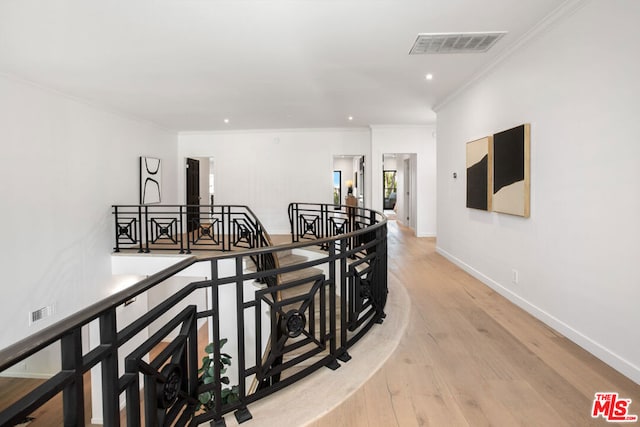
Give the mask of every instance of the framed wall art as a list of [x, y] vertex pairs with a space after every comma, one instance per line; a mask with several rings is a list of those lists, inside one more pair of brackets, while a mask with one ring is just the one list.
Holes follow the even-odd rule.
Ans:
[[466, 143], [466, 178], [467, 182], [466, 205], [469, 208], [492, 211], [492, 137], [490, 136]]
[[147, 157], [140, 157], [140, 204], [153, 204], [161, 202], [161, 160], [157, 158]]
[[493, 135], [493, 182], [492, 209], [497, 212], [526, 217], [530, 217], [530, 124], [525, 124], [497, 133]]

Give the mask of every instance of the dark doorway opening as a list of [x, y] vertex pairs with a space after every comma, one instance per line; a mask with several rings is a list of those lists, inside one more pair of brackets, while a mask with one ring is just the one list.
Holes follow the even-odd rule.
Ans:
[[187, 158], [186, 171], [186, 202], [188, 206], [187, 209], [187, 232], [191, 232], [197, 228], [199, 224], [199, 206], [200, 202], [199, 169], [199, 161], [195, 159]]

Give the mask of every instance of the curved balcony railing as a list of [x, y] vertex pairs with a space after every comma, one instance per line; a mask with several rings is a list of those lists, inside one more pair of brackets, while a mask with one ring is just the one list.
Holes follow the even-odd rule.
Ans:
[[[32, 414], [61, 392], [64, 425], [85, 425], [84, 374], [93, 368], [92, 385], [101, 384], [102, 415], [105, 426], [118, 426], [123, 419], [127, 426], [152, 425], [197, 425], [204, 422], [224, 423], [224, 415], [233, 412], [240, 423], [250, 418], [248, 405], [324, 367], [335, 369], [350, 359], [349, 348], [385, 317], [384, 308], [387, 296], [387, 245], [385, 216], [375, 211], [328, 205], [292, 203], [289, 208], [293, 243], [274, 247], [262, 247], [224, 253], [205, 259], [187, 258], [5, 349], [0, 352], [0, 373], [51, 346], [60, 346], [59, 370], [50, 378], [6, 408], [0, 408], [0, 426], [14, 425]], [[160, 289], [172, 280], [182, 276], [190, 277], [187, 283], [128, 324], [123, 313], [132, 299]], [[278, 261], [286, 255], [299, 256], [303, 253], [308, 256], [286, 266]], [[298, 226], [309, 221], [319, 226], [312, 236]], [[86, 328], [97, 332], [98, 342], [87, 342]], [[199, 372], [203, 355], [219, 363], [212, 363]], [[206, 343], [199, 339], [199, 328], [206, 328]], [[348, 224], [336, 233], [335, 222]], [[262, 267], [253, 265], [258, 258], [263, 260]]]
[[201, 250], [214, 251], [226, 251], [236, 249], [246, 249], [269, 246], [264, 228], [255, 214], [247, 206], [235, 205], [113, 205], [115, 238], [114, 251], [131, 250], [147, 253], [154, 251], [168, 251], [184, 253]]

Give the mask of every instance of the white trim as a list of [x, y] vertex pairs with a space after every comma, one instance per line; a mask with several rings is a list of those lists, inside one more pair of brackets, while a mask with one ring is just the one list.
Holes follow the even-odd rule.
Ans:
[[231, 135], [236, 134], [259, 133], [311, 133], [315, 132], [319, 133], [326, 132], [358, 132], [362, 133], [370, 131], [369, 126], [359, 126], [357, 127], [338, 127], [316, 128], [273, 128], [251, 129], [239, 129], [217, 130], [204, 130], [200, 131], [194, 130], [181, 131], [177, 132], [178, 136], [209, 135]]
[[372, 129], [411, 129], [432, 129], [437, 126], [435, 121], [431, 123], [421, 124], [380, 124], [378, 125], [374, 124], [368, 126]]
[[418, 234], [415, 236], [421, 238], [425, 237], [432, 238], [437, 237], [437, 234], [434, 232], [424, 232], [419, 234]]
[[51, 378], [54, 376], [51, 374], [42, 373], [20, 372], [5, 372], [0, 374], [0, 377], [7, 378], [12, 378], [35, 379], [44, 379], [46, 380]]
[[586, 4], [588, 0], [567, 0], [545, 17], [537, 24], [518, 39], [506, 48], [493, 60], [473, 74], [469, 80], [450, 94], [442, 101], [434, 105], [431, 109], [436, 113], [463, 93], [474, 84], [488, 75], [490, 71], [511, 56], [520, 49], [532, 39], [551, 29], [553, 25], [562, 19], [569, 16], [581, 7]]
[[569, 325], [526, 300], [448, 252], [437, 246], [435, 251], [456, 265], [503, 296], [516, 305], [547, 325], [556, 330], [573, 342], [592, 354], [636, 383], [640, 385], [640, 367], [636, 366], [582, 333], [574, 329]]

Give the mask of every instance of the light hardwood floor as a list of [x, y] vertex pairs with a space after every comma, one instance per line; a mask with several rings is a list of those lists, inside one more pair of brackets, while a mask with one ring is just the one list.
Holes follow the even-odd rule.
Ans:
[[327, 415], [313, 423], [311, 427], [358, 426], [571, 426], [610, 425], [601, 418], [591, 419], [591, 409], [595, 392], [616, 391], [622, 397], [632, 399], [630, 413], [640, 415], [640, 386], [631, 381], [543, 324], [440, 256], [435, 251], [435, 239], [412, 237], [410, 231], [391, 221], [389, 225], [389, 278], [404, 284], [412, 300], [409, 326], [397, 350], [379, 371], [348, 399]]

